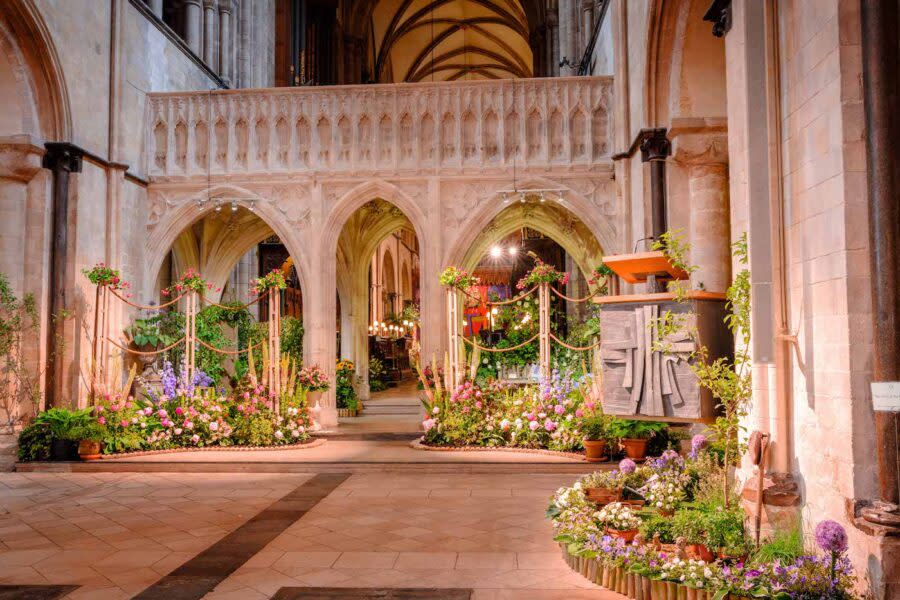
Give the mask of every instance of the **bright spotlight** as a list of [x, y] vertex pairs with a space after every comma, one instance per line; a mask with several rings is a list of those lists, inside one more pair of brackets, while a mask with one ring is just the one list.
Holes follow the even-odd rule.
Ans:
[[495, 246], [491, 248], [490, 253], [491, 257], [495, 258], [499, 258], [502, 254], [502, 250], [499, 246]]
[[512, 256], [513, 256], [517, 255], [518, 249], [517, 247], [513, 246], [512, 246], [508, 248], [508, 253]]

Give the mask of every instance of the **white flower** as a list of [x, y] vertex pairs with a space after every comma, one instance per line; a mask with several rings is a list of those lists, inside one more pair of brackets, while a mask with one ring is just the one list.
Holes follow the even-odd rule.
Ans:
[[274, 435], [277, 439], [281, 439], [284, 437], [282, 432], [279, 430], [275, 432]]
[[432, 414], [436, 415], [440, 413], [440, 409], [438, 406], [434, 406], [432, 410]]
[[176, 435], [181, 435], [183, 430], [180, 428], [176, 428], [175, 427], [174, 432]]
[[292, 437], [297, 438], [300, 436], [300, 432], [296, 429], [291, 432]]

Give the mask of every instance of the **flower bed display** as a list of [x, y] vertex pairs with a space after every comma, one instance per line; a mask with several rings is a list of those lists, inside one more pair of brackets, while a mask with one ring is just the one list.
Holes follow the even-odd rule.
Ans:
[[568, 273], [558, 271], [555, 267], [536, 258], [535, 265], [530, 272], [518, 281], [516, 285], [517, 289], [523, 290], [542, 283], [557, 283], [561, 286], [565, 286], [570, 278]]
[[[744, 598], [774, 598], [780, 600], [853, 599], [855, 580], [846, 554], [848, 537], [840, 524], [825, 520], [814, 530], [818, 553], [806, 550], [800, 531], [777, 535], [757, 547], [745, 536], [743, 511], [724, 503], [723, 487], [725, 468], [714, 454], [697, 450], [686, 460], [670, 451], [639, 467], [626, 458], [615, 471], [586, 475], [570, 487], [560, 488], [553, 496], [547, 514], [552, 521], [558, 543], [569, 566], [598, 585], [639, 600], [718, 600]], [[630, 503], [627, 497], [640, 497], [646, 502], [643, 507]], [[706, 556], [695, 554], [702, 548]]]

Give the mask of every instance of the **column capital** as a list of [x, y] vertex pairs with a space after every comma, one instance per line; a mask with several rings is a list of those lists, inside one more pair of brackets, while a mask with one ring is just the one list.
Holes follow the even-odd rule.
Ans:
[[204, 8], [210, 10], [214, 10], [216, 9], [218, 4], [217, 0], [202, 0]]
[[45, 144], [46, 150], [43, 160], [43, 166], [51, 170], [62, 170], [76, 173], [81, 172], [84, 150], [75, 145], [67, 142], [50, 142]]
[[24, 182], [28, 182], [40, 169], [42, 165], [42, 158], [47, 150], [41, 146], [30, 135], [15, 135], [17, 136], [0, 137], [0, 178], [11, 179]]
[[231, 14], [233, 11], [233, 5], [232, 0], [219, 0], [218, 4], [219, 12], [224, 13]]
[[676, 162], [689, 166], [701, 166], [719, 165], [723, 166], [728, 164], [728, 141], [726, 132], [696, 132], [677, 136], [673, 140], [673, 158]]

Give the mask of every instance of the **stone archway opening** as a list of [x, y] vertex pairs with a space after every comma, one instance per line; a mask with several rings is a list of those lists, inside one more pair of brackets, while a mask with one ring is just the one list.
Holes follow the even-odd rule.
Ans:
[[[198, 340], [208, 335], [207, 343], [226, 350], [245, 349], [266, 337], [265, 324], [270, 318], [268, 302], [258, 300], [254, 290], [255, 280], [274, 270], [281, 271], [288, 285], [281, 293], [281, 340], [282, 356], [290, 356], [299, 368], [303, 363], [304, 345], [303, 292], [300, 265], [271, 225], [254, 210], [252, 206], [222, 201], [205, 211], [176, 235], [163, 259], [152, 283], [153, 297], [163, 303], [168, 300], [165, 290], [189, 269], [196, 271], [209, 283], [210, 289], [205, 293], [198, 316]], [[197, 351], [200, 358], [198, 367], [212, 377], [217, 385], [228, 387], [236, 385], [246, 373], [250, 365], [244, 353], [235, 357], [219, 355], [202, 347]], [[140, 314], [135, 318], [142, 321], [164, 315], [155, 322], [161, 322], [163, 327], [178, 327], [177, 311], [181, 307], [177, 305], [168, 312]], [[177, 351], [145, 366], [145, 378], [157, 375], [163, 360], [171, 360], [177, 372], [180, 355]], [[254, 354], [257, 371], [261, 366], [261, 351]]]
[[[589, 284], [595, 270], [602, 262], [603, 250], [590, 229], [572, 212], [559, 202], [528, 199], [524, 202], [515, 201], [499, 212], [478, 234], [463, 258], [461, 268], [480, 278], [477, 293], [483, 304], [469, 302], [464, 312], [465, 325], [462, 333], [469, 338], [476, 337], [482, 346], [501, 348], [520, 345], [537, 333], [538, 304], [536, 292], [512, 304], [490, 307], [487, 301], [503, 301], [522, 296], [529, 286], [520, 287], [519, 282], [540, 261], [570, 275], [566, 283], [554, 287], [573, 301], [551, 293], [551, 329], [560, 339], [574, 347], [589, 347], [600, 333], [596, 306], [591, 301], [575, 302], [588, 296], [598, 288]], [[516, 351], [482, 354], [478, 359], [476, 379], [524, 380], [536, 377], [539, 343], [535, 341]], [[591, 370], [594, 353], [573, 351], [556, 344], [551, 344], [552, 366], [560, 370], [578, 373]], [[469, 351], [466, 367], [471, 368], [473, 358]]]
[[400, 208], [383, 199], [373, 199], [355, 210], [343, 225], [337, 243], [337, 280], [340, 311], [339, 318], [339, 358], [353, 360], [357, 377], [357, 392], [364, 401], [370, 399], [370, 391], [380, 391], [412, 378], [413, 373], [409, 360], [409, 350], [417, 335], [419, 301], [418, 276], [421, 257], [418, 238], [410, 220]]

